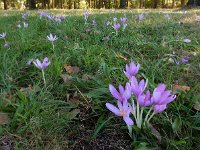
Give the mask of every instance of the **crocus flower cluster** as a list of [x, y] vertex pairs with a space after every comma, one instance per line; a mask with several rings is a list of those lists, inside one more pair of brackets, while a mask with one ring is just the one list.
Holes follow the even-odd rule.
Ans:
[[6, 32], [5, 32], [1, 34], [0, 35], [0, 39], [3, 39], [4, 41], [3, 47], [7, 49], [8, 48], [10, 47], [6, 40]]
[[88, 19], [89, 13], [89, 11], [87, 10], [84, 11], [84, 16], [85, 24], [86, 24]]
[[[25, 28], [29, 27], [28, 26], [28, 23], [27, 22], [23, 22], [24, 29]], [[16, 26], [19, 28], [23, 27], [22, 26], [20, 23]]]
[[[160, 84], [154, 89], [152, 94], [147, 88], [148, 82], [148, 81], [143, 79], [139, 81], [138, 79], [137, 81], [136, 75], [139, 71], [140, 65], [133, 62], [132, 61], [129, 65], [127, 64], [125, 69], [124, 72], [125, 76], [129, 79], [125, 86], [119, 85], [119, 90], [117, 90], [114, 86], [110, 84], [109, 86], [109, 90], [112, 96], [116, 99], [117, 107], [109, 103], [106, 103], [106, 107], [117, 116], [123, 117], [123, 119], [128, 126], [129, 127], [133, 125], [134, 125], [134, 120], [135, 120], [137, 127], [140, 128], [144, 125], [148, 125], [148, 124], [150, 120], [156, 113], [160, 113], [164, 111], [167, 107], [168, 104], [173, 101], [176, 97], [176, 95], [173, 95], [171, 91], [166, 89], [166, 85], [164, 84]], [[145, 111], [147, 113], [142, 113]]]
[[[118, 31], [121, 26], [121, 24], [119, 23], [117, 23], [117, 19], [115, 16], [113, 19], [113, 23], [114, 22], [112, 27], [113, 27], [116, 33], [117, 36], [118, 32]], [[122, 24], [123, 27], [122, 28], [123, 32], [127, 26], [127, 18], [123, 17], [121, 18], [120, 19], [120, 20]]]
[[190, 56], [185, 56], [178, 58], [178, 61], [176, 58], [174, 61], [176, 65], [185, 64], [189, 62], [190, 58]]
[[53, 14], [51, 14], [47, 12], [39, 12], [38, 14], [40, 18], [40, 19], [45, 18], [51, 21], [56, 21], [54, 22], [60, 23], [64, 21], [65, 19], [65, 17], [61, 15], [56, 16]]

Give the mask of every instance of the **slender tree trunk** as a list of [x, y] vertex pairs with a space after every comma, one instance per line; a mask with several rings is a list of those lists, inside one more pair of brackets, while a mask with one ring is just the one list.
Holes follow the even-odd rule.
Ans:
[[156, 9], [158, 5], [158, 0], [154, 0], [154, 9]]
[[4, 10], [7, 10], [7, 0], [3, 0], [4, 4]]
[[36, 4], [35, 0], [29, 0], [29, 9], [36, 9]]
[[125, 9], [126, 7], [126, 0], [120, 0], [120, 9]]

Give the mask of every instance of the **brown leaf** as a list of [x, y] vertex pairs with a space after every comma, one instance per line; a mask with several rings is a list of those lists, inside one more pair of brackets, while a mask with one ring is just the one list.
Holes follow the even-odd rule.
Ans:
[[121, 58], [125, 60], [126, 62], [128, 59], [126, 57], [120, 54], [116, 54], [117, 59], [118, 58]]
[[72, 66], [65, 64], [64, 67], [66, 71], [70, 74], [77, 74], [80, 70], [80, 68], [76, 66]]
[[82, 77], [83, 80], [89, 80], [93, 78], [93, 76], [88, 74], [83, 74]]
[[68, 117], [70, 120], [75, 118], [80, 112], [80, 109], [73, 109], [72, 111], [68, 113]]
[[200, 110], [200, 102], [198, 101], [196, 101], [193, 108], [198, 111]]
[[10, 119], [7, 113], [0, 112], [0, 125], [7, 124], [8, 123]]
[[72, 76], [71, 76], [67, 74], [62, 74], [60, 75], [63, 80], [65, 84], [71, 84], [72, 81], [71, 80]]
[[149, 129], [150, 127], [151, 132], [157, 139], [160, 144], [162, 138], [161, 135], [156, 128], [153, 127], [153, 125], [149, 124]]
[[171, 85], [173, 86], [173, 88], [181, 91], [186, 92], [190, 90], [190, 87], [188, 86], [183, 86], [176, 84]]

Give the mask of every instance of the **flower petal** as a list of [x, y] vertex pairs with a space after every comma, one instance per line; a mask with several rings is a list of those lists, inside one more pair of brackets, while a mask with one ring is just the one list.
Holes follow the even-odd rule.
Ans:
[[108, 109], [115, 114], [115, 115], [120, 116], [120, 110], [116, 107], [113, 105], [109, 103], [106, 103], [106, 105], [107, 109]]

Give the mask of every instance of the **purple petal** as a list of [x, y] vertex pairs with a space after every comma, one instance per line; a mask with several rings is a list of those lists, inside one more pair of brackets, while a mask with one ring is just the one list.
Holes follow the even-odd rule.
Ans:
[[120, 110], [116, 107], [113, 105], [109, 103], [106, 103], [106, 105], [107, 109], [108, 109], [115, 114], [115, 115], [120, 116]]
[[132, 119], [128, 116], [124, 116], [123, 119], [127, 125], [128, 125], [132, 126], [134, 123]]
[[110, 84], [109, 87], [110, 93], [111, 91], [112, 96], [118, 100], [122, 99], [120, 97], [120, 95], [119, 93], [114, 86]]
[[153, 108], [156, 113], [159, 113], [163, 111], [167, 108], [167, 105], [165, 104], [163, 105], [154, 105], [154, 107]]

